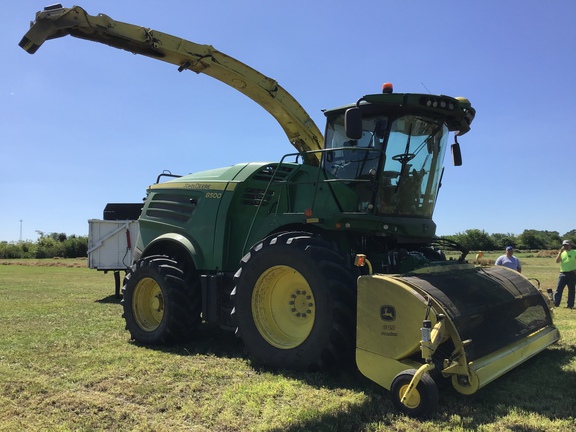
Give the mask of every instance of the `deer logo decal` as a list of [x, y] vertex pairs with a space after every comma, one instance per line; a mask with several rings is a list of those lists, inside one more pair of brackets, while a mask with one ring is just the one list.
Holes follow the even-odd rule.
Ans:
[[380, 315], [382, 320], [385, 321], [394, 321], [396, 318], [396, 314], [395, 307], [390, 305], [382, 305], [380, 309]]

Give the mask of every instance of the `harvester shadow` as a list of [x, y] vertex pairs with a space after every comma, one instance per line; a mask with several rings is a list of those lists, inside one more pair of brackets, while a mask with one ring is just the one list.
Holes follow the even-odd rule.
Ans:
[[[458, 393], [449, 384], [440, 388], [440, 400], [439, 411], [427, 419], [434, 423], [449, 426], [457, 426], [466, 430], [477, 430], [496, 421], [516, 410], [529, 414], [533, 413], [553, 420], [573, 419], [573, 384], [576, 378], [576, 373], [562, 370], [562, 366], [570, 363], [576, 354], [576, 347], [561, 347], [547, 351], [521, 365], [470, 396], [464, 396]], [[334, 389], [345, 388], [364, 393], [366, 401], [359, 405], [352, 406], [344, 412], [332, 414], [328, 413], [305, 422], [279, 429], [270, 429], [270, 432], [338, 431], [363, 430], [376, 423], [382, 427], [394, 429], [396, 422], [402, 415], [397, 412], [391, 402], [389, 392], [364, 378], [357, 372], [347, 371], [343, 374], [336, 375], [322, 374], [287, 374], [292, 377], [301, 379], [309, 384]], [[523, 425], [517, 430], [527, 430]]]
[[[322, 372], [300, 372], [285, 370], [276, 370], [251, 364], [241, 339], [232, 332], [222, 331], [218, 326], [203, 324], [190, 342], [166, 346], [152, 346], [130, 341], [134, 346], [180, 356], [213, 355], [220, 358], [241, 359], [245, 360], [253, 370], [259, 373], [272, 373], [305, 383], [312, 387], [333, 390], [349, 390], [367, 395], [367, 401], [360, 406], [352, 407], [345, 413], [340, 413], [333, 415], [319, 416], [318, 422], [305, 423], [302, 428], [289, 426], [280, 430], [297, 431], [334, 431], [339, 430], [346, 431], [357, 430], [363, 424], [381, 420], [384, 412], [393, 412], [393, 406], [386, 391], [366, 378], [353, 366], [336, 371]], [[358, 416], [362, 416], [363, 422], [357, 423]]]
[[553, 346], [504, 375], [480, 390], [476, 394], [469, 396], [462, 396], [450, 387], [450, 391], [441, 396], [441, 402], [442, 417], [447, 418], [454, 414], [459, 415], [463, 422], [461, 426], [466, 429], [476, 429], [487, 423], [491, 423], [509, 414], [512, 409], [516, 409], [526, 413], [533, 413], [553, 420], [573, 419], [574, 382], [576, 382], [576, 372], [563, 370], [563, 366], [570, 364], [576, 355], [576, 346]]
[[[572, 407], [567, 401], [573, 398], [573, 390], [568, 383], [575, 383], [576, 373], [563, 370], [563, 366], [569, 364], [576, 355], [576, 347], [559, 345], [552, 347], [509, 372], [472, 395], [464, 396], [456, 392], [449, 383], [440, 388], [440, 398], [439, 411], [431, 416], [430, 420], [446, 424], [453, 423], [453, 416], [460, 417], [459, 426], [474, 430], [491, 423], [517, 409], [528, 413], [532, 412], [551, 419], [568, 419], [573, 417]], [[309, 373], [289, 371], [276, 371], [251, 365], [255, 371], [273, 373], [304, 382], [312, 387], [337, 391], [346, 390], [364, 394], [365, 401], [334, 413], [327, 413], [282, 429], [269, 429], [273, 432], [326, 431], [363, 430], [372, 423], [393, 427], [400, 415], [392, 405], [389, 392], [367, 379], [353, 366], [338, 371]], [[195, 338], [190, 342], [169, 346], [148, 346], [131, 341], [136, 346], [182, 356], [211, 355], [223, 358], [245, 359], [249, 363], [242, 341], [231, 332], [226, 332], [215, 326], [206, 324], [201, 326]]]
[[311, 386], [338, 392], [345, 390], [364, 395], [364, 402], [357, 404], [351, 404], [347, 407], [336, 412], [316, 416], [312, 419], [305, 421], [299, 421], [298, 424], [284, 426], [280, 428], [269, 429], [270, 432], [304, 432], [313, 431], [318, 432], [349, 431], [366, 430], [368, 425], [376, 423], [392, 426], [397, 415], [395, 411], [388, 392], [362, 375], [354, 366], [341, 371], [309, 373], [299, 373], [286, 371], [278, 372], [284, 376], [302, 381]]
[[113, 294], [108, 296], [101, 298], [103, 299], [95, 300], [96, 303], [105, 304], [120, 304], [121, 300], [121, 297], [115, 297], [117, 296]]
[[242, 341], [232, 332], [224, 331], [216, 325], [202, 324], [196, 332], [194, 337], [188, 342], [170, 345], [145, 345], [133, 340], [129, 342], [136, 346], [143, 348], [181, 356], [208, 355], [225, 358], [246, 358]]

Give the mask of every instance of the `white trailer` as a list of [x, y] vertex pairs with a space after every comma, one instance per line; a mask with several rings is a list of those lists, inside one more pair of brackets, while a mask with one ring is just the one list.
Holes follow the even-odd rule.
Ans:
[[120, 296], [120, 271], [127, 271], [131, 265], [132, 259], [133, 248], [136, 243], [139, 228], [137, 220], [108, 220], [92, 219], [88, 221], [89, 225], [88, 251], [88, 264], [89, 268], [106, 272], [113, 271], [115, 279], [115, 294], [118, 299]]

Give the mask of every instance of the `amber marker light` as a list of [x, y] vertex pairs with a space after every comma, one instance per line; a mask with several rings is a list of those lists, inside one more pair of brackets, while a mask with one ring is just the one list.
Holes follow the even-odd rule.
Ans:
[[354, 265], [358, 267], [362, 267], [365, 265], [366, 261], [366, 255], [362, 254], [356, 254], [355, 259]]
[[393, 93], [393, 84], [389, 82], [382, 84], [382, 93], [386, 94], [390, 94]]
[[354, 261], [354, 265], [358, 267], [362, 267], [367, 266], [368, 268], [368, 274], [372, 276], [373, 269], [372, 271], [372, 266], [370, 262], [367, 258], [365, 254], [356, 254], [355, 257]]

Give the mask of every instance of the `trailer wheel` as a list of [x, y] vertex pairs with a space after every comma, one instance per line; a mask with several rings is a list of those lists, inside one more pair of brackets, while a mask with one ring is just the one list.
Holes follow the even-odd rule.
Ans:
[[410, 383], [416, 372], [415, 368], [398, 373], [392, 382], [390, 390], [392, 401], [397, 410], [413, 417], [424, 417], [429, 415], [437, 410], [439, 398], [438, 388], [432, 377], [427, 373], [423, 375], [409, 399], [402, 403], [401, 400], [408, 389]]
[[344, 363], [352, 363], [354, 350], [356, 311], [356, 286], [347, 257], [329, 243], [307, 233], [290, 232], [267, 238], [253, 247], [242, 260], [240, 269], [234, 277], [235, 286], [232, 295], [235, 305], [232, 314], [238, 325], [237, 334], [241, 338], [254, 363], [279, 369], [308, 370], [330, 369]]
[[186, 276], [185, 272], [178, 267], [178, 262], [165, 256], [150, 256], [138, 261], [133, 267], [126, 277], [123, 289], [123, 298], [122, 302], [126, 327], [133, 339], [138, 342], [151, 345], [172, 343], [188, 339], [200, 323], [201, 303], [199, 282], [191, 275]]

